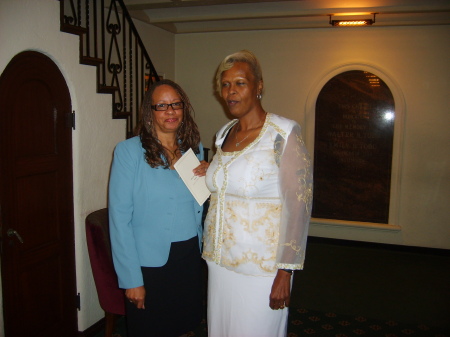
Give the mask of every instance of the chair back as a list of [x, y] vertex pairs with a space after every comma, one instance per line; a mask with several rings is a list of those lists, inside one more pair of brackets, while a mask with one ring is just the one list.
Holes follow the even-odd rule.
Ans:
[[125, 315], [125, 301], [124, 290], [119, 288], [117, 276], [113, 264], [109, 231], [109, 224], [108, 209], [104, 208], [96, 211], [90, 214], [86, 217], [86, 235], [88, 251], [94, 279], [100, 304], [102, 308], [105, 312], [121, 315]]

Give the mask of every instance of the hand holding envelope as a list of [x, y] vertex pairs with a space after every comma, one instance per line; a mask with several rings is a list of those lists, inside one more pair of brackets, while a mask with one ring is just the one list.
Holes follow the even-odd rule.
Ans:
[[191, 148], [183, 154], [183, 155], [174, 165], [174, 167], [200, 206], [209, 198], [210, 192], [206, 185], [205, 176], [196, 176], [193, 171], [193, 170], [200, 165], [200, 162]]

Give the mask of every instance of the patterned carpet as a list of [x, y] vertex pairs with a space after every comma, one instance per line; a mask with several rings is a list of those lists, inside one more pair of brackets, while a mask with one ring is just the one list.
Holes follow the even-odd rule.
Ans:
[[[348, 316], [329, 312], [325, 313], [304, 309], [299, 309], [291, 308], [289, 316], [288, 337], [305, 337], [305, 336], [318, 337], [403, 337], [407, 336], [412, 337], [450, 337], [450, 331], [431, 327], [423, 324], [411, 325], [407, 325], [391, 320], [387, 321], [375, 320], [360, 316], [356, 317]], [[197, 329], [188, 333], [189, 337], [207, 337], [206, 319], [205, 318]], [[116, 332], [113, 337], [126, 337], [125, 326], [125, 320], [121, 319], [118, 323]], [[96, 337], [103, 337], [101, 332]]]
[[306, 336], [329, 337], [351, 337], [355, 336], [376, 337], [399, 337], [403, 336], [422, 337], [450, 337], [450, 334], [422, 324], [414, 325], [405, 325], [392, 320], [386, 321], [375, 320], [360, 316], [356, 317], [341, 315], [333, 313], [324, 313], [302, 309], [291, 309], [289, 317], [290, 321], [288, 329], [288, 337]]

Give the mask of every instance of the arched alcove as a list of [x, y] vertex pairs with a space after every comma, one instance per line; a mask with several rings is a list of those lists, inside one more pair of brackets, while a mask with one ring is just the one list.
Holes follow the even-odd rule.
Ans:
[[312, 223], [317, 225], [342, 225], [393, 230], [400, 230], [397, 224], [398, 210], [400, 165], [404, 103], [402, 94], [395, 82], [378, 69], [368, 65], [354, 64], [339, 67], [325, 74], [313, 87], [308, 97], [306, 109], [306, 139], [314, 161], [315, 178], [313, 216]]
[[351, 70], [336, 75], [326, 83], [318, 95], [315, 112], [314, 187], [313, 217], [331, 219], [380, 223], [388, 224], [395, 112], [394, 98], [390, 90], [382, 79], [370, 72], [358, 70]]

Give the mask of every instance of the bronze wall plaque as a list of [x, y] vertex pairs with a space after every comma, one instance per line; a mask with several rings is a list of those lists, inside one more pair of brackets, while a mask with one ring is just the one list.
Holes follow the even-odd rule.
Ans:
[[381, 223], [388, 223], [394, 127], [394, 99], [387, 85], [377, 76], [368, 72], [356, 70], [342, 73], [331, 79], [322, 89], [317, 99], [315, 117], [314, 182], [313, 217], [320, 218]]

